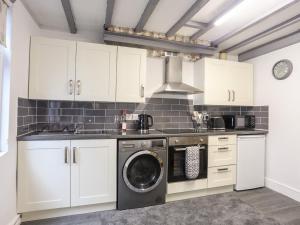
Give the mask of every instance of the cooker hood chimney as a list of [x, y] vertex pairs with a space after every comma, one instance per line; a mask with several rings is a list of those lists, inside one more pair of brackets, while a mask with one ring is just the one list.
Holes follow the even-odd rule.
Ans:
[[165, 58], [165, 82], [162, 87], [161, 87], [154, 93], [161, 94], [186, 94], [184, 95], [192, 94], [203, 93], [203, 91], [199, 89], [192, 86], [186, 84], [182, 82], [182, 57], [176, 56], [169, 56]]

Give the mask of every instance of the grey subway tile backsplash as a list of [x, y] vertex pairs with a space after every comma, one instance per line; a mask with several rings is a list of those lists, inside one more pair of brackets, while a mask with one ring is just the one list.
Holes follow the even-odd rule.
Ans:
[[269, 108], [268, 106], [209, 106], [195, 105], [194, 107], [196, 111], [200, 111], [200, 112], [204, 111], [208, 112], [211, 116], [230, 115], [255, 115], [256, 119], [256, 124], [255, 124], [257, 129], [268, 129]]
[[18, 113], [17, 124], [18, 128], [17, 131], [17, 135], [25, 134], [36, 130], [37, 119], [36, 114], [36, 104], [37, 104], [36, 100], [31, 100], [20, 98], [18, 100]]
[[[261, 129], [268, 129], [268, 106], [241, 107], [239, 106], [215, 106], [193, 105], [192, 100], [184, 99], [154, 98], [150, 98], [146, 99], [145, 103], [138, 103], [82, 102], [67, 101], [39, 100], [33, 100], [18, 98], [18, 136], [26, 133], [44, 129], [59, 130], [65, 128], [74, 129], [75, 125], [81, 128], [90, 129], [119, 129], [120, 125], [116, 122], [115, 115], [122, 115], [122, 110], [126, 110], [129, 113], [135, 113], [139, 114], [144, 113], [152, 115], [154, 119], [154, 129], [183, 128], [193, 128], [193, 123], [191, 119], [191, 112], [195, 110], [198, 111], [206, 111], [213, 116], [217, 116], [229, 114], [242, 115], [255, 115], [257, 119], [256, 124], [256, 128]], [[131, 120], [128, 124], [128, 129], [136, 129], [136, 122]]]

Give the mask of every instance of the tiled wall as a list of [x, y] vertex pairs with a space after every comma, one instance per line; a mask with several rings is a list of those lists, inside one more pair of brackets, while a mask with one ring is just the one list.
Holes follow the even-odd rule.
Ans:
[[36, 130], [37, 119], [36, 102], [35, 100], [31, 100], [19, 98], [18, 101], [18, 106], [17, 131], [18, 135], [25, 134]]
[[263, 129], [267, 130], [268, 128], [269, 109], [268, 106], [207, 106], [195, 105], [194, 107], [196, 111], [200, 111], [200, 112], [204, 111], [208, 112], [211, 116], [228, 115], [255, 115], [256, 119], [256, 121], [255, 125], [256, 129]]
[[[74, 128], [74, 123], [85, 129], [118, 129], [119, 126], [114, 117], [121, 114], [123, 109], [130, 113], [145, 113], [154, 116], [154, 129], [183, 128], [193, 128], [193, 124], [191, 120], [191, 113], [194, 109], [200, 111], [206, 111], [214, 115], [233, 114], [255, 114], [257, 117], [257, 128], [264, 129], [268, 129], [268, 107], [235, 107], [213, 106], [193, 106], [191, 100], [181, 99], [174, 99], [156, 98], [146, 99], [146, 103], [116, 103], [94, 102], [51, 101], [41, 100], [30, 100], [19, 98], [18, 123], [18, 135], [20, 135], [37, 130], [41, 130], [44, 128], [57, 129], [61, 129], [65, 127]], [[134, 121], [128, 123], [128, 129], [135, 129], [136, 125]]]

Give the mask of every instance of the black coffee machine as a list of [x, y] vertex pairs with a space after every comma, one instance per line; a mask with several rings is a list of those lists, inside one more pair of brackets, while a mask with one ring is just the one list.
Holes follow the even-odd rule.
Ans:
[[140, 133], [149, 133], [149, 128], [153, 126], [153, 117], [151, 115], [145, 114], [140, 114], [139, 116], [138, 114], [137, 128]]

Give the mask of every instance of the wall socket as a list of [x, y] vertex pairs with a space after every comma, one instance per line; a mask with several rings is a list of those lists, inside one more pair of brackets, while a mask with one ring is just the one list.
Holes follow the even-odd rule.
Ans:
[[126, 121], [138, 120], [138, 114], [126, 114]]

